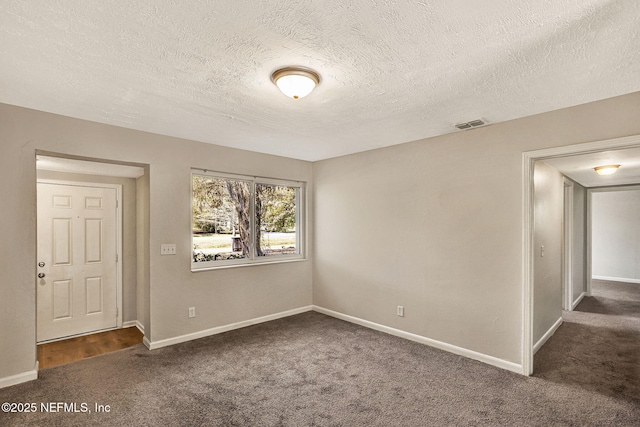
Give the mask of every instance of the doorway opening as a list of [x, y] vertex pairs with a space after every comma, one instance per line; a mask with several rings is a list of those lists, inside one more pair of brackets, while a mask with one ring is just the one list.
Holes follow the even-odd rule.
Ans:
[[[634, 148], [640, 148], [640, 135], [633, 136], [542, 150], [523, 153], [523, 283], [522, 287], [523, 303], [522, 311], [523, 315], [522, 356], [523, 373], [530, 376], [533, 372], [534, 344], [538, 337], [534, 337], [534, 326], [536, 320], [534, 306], [535, 299], [534, 264], [536, 257], [542, 255], [536, 245], [534, 230], [534, 209], [535, 205], [534, 190], [534, 168], [536, 161], [546, 161], [574, 156], [583, 155]], [[586, 261], [587, 283], [591, 281], [591, 262], [589, 248], [587, 243], [587, 257]], [[587, 239], [589, 231], [587, 229]]]
[[81, 158], [53, 153], [36, 152], [38, 208], [36, 286], [37, 344], [61, 342], [95, 342], [95, 333], [110, 330], [123, 330], [134, 326], [144, 335], [147, 304], [144, 287], [148, 269], [143, 230], [148, 222], [148, 166], [144, 165], [118, 163], [99, 159]]
[[75, 181], [64, 181], [39, 179], [37, 186], [37, 277], [36, 300], [37, 310], [36, 334], [38, 344], [94, 332], [122, 327], [122, 228], [122, 185]]

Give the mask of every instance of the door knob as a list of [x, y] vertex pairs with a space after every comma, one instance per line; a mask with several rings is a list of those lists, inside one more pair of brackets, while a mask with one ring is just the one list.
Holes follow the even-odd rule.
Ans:
[[45, 263], [43, 262], [39, 262], [38, 265], [40, 267], [44, 267], [45, 265]]
[[45, 277], [45, 274], [43, 273], [39, 273], [38, 276], [38, 278], [42, 278], [41, 279]]

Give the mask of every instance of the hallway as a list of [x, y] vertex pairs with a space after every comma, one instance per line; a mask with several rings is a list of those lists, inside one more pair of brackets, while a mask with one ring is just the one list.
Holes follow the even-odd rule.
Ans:
[[640, 284], [593, 280], [591, 297], [585, 297], [573, 312], [563, 311], [563, 324], [534, 357], [534, 376], [549, 381], [571, 385], [615, 398], [640, 402]]

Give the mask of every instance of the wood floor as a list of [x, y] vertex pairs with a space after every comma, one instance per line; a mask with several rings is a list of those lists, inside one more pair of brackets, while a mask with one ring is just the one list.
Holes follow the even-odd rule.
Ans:
[[143, 335], [135, 326], [130, 328], [118, 329], [49, 343], [43, 344], [37, 346], [37, 357], [40, 369], [56, 366], [67, 363], [118, 350], [142, 343]]

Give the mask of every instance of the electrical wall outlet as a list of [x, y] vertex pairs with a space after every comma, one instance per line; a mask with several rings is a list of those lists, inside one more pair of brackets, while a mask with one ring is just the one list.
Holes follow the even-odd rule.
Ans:
[[188, 317], [191, 318], [195, 317], [195, 307], [189, 307], [188, 312]]
[[404, 306], [397, 306], [397, 316], [402, 317], [404, 317]]
[[175, 255], [176, 253], [176, 245], [174, 244], [161, 244], [161, 255]]

